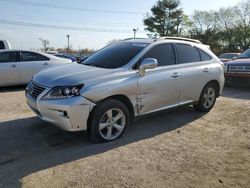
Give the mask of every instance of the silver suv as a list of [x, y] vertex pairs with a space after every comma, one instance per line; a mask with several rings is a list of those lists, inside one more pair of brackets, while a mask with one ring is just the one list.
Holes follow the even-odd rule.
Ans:
[[211, 110], [215, 103], [217, 97], [221, 94], [224, 83], [224, 78], [223, 67], [218, 58], [211, 52], [207, 46], [202, 44], [198, 41], [184, 38], [172, 38], [166, 37], [158, 39], [127, 39], [108, 46], [100, 50], [84, 61], [84, 64], [75, 64], [65, 65], [45, 70], [35, 75], [28, 85], [26, 91], [27, 102], [31, 109], [43, 120], [53, 123], [63, 129], [69, 131], [77, 131], [88, 130], [91, 139], [95, 142], [102, 142], [114, 140], [121, 136], [127, 126], [135, 117], [181, 105], [188, 105], [192, 104], [196, 110], [203, 112], [207, 112]]

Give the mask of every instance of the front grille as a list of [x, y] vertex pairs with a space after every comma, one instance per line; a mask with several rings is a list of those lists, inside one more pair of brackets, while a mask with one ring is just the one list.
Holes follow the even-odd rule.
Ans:
[[36, 99], [37, 99], [37, 98], [46, 88], [39, 85], [34, 82], [33, 81], [30, 85], [29, 92], [30, 90], [30, 95]]
[[245, 66], [241, 65], [230, 65], [229, 70], [229, 72], [238, 72], [243, 73], [250, 72], [250, 65], [243, 65]]

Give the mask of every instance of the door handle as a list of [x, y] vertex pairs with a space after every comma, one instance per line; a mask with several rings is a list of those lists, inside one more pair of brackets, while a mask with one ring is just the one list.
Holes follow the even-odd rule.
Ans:
[[13, 64], [9, 67], [14, 68], [18, 67], [17, 66], [16, 64]]
[[47, 66], [48, 64], [49, 63], [45, 62], [41, 65], [43, 65]]
[[173, 78], [177, 78], [181, 75], [177, 72], [174, 73], [170, 76]]
[[209, 72], [209, 68], [204, 68], [203, 71], [204, 72], [206, 73]]

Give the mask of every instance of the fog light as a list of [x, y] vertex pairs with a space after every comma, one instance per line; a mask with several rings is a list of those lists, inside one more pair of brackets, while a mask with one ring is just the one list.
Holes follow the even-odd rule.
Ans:
[[61, 117], [68, 118], [68, 113], [66, 111], [62, 111], [59, 113]]

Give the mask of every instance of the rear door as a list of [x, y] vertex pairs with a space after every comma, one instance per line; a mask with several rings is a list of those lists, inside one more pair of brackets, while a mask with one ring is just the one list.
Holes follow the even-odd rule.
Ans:
[[19, 56], [19, 52], [15, 51], [12, 51], [8, 52], [4, 52], [0, 53], [0, 85], [11, 85], [20, 84], [20, 73], [19, 75], [20, 67]]
[[205, 54], [201, 54], [202, 51], [201, 51], [197, 48], [187, 44], [175, 44], [176, 47], [178, 55], [178, 62], [180, 65], [180, 69], [182, 77], [180, 87], [180, 104], [183, 104], [193, 102], [199, 100], [200, 95], [205, 85], [208, 83], [209, 79], [209, 73], [211, 70], [210, 65], [211, 67], [211, 62], [212, 58], [207, 54], [203, 52]]
[[32, 78], [34, 74], [42, 70], [43, 69], [48, 67], [50, 63], [50, 59], [47, 57], [37, 53], [33, 52], [26, 51], [22, 51], [21, 53], [20, 72], [21, 79], [23, 83], [28, 83]]

